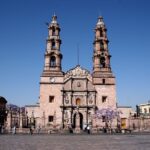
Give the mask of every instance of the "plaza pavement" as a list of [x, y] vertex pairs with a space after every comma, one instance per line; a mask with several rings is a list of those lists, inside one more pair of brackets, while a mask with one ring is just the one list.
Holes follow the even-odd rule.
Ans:
[[29, 134], [23, 135], [20, 134], [16, 135], [0, 135], [0, 150], [150, 150], [150, 134], [144, 134], [142, 135], [138, 134], [112, 135], [51, 135], [41, 134], [27, 135]]

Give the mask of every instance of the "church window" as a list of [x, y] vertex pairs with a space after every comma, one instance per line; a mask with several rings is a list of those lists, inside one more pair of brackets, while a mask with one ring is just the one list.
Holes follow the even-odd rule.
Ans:
[[105, 84], [105, 79], [102, 79], [102, 83]]
[[102, 96], [102, 103], [105, 103], [107, 99], [107, 96]]
[[51, 67], [55, 67], [56, 65], [56, 60], [55, 56], [52, 56], [50, 60], [50, 65]]
[[80, 105], [81, 103], [81, 101], [78, 97], [76, 100], [76, 105]]
[[146, 114], [147, 113], [147, 109], [145, 107], [144, 109], [144, 113]]
[[54, 101], [54, 96], [49, 96], [49, 103], [53, 103]]
[[53, 122], [54, 118], [54, 116], [49, 116], [48, 119], [49, 122]]

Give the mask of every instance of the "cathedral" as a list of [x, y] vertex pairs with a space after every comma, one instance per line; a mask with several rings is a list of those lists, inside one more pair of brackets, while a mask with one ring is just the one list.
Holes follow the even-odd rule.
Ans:
[[109, 52], [108, 45], [109, 41], [107, 37], [107, 29], [102, 16], [99, 17], [95, 27], [94, 32], [93, 51], [93, 56], [90, 57], [93, 61], [93, 67], [92, 72], [78, 65], [65, 72], [62, 69], [62, 61], [63, 55], [60, 49], [61, 44], [61, 40], [60, 33], [61, 29], [58, 23], [56, 14], [54, 15], [51, 21], [48, 25], [48, 36], [46, 40], [46, 47], [44, 65], [43, 71], [40, 78], [40, 87], [39, 102], [35, 105], [30, 105], [26, 106], [27, 115], [31, 118], [35, 118], [35, 122], [36, 126], [46, 127], [53, 126], [64, 128], [70, 126], [74, 129], [82, 130], [85, 125], [93, 125], [93, 116], [97, 109], [108, 108], [116, 109], [116, 90], [115, 77], [112, 72], [110, 61], [111, 56]]

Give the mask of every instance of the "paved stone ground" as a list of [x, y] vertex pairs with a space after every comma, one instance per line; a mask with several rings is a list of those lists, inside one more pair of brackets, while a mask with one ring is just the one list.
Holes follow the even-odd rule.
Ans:
[[138, 134], [134, 135], [128, 135], [130, 134], [126, 135], [0, 135], [0, 150], [150, 150], [150, 134], [148, 135], [142, 135]]

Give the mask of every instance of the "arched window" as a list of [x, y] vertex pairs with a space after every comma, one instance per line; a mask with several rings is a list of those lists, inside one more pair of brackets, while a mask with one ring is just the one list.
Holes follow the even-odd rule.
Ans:
[[51, 67], [55, 67], [56, 65], [56, 60], [55, 56], [52, 56], [50, 60], [50, 65]]
[[105, 57], [101, 57], [100, 60], [100, 67], [103, 67], [103, 69], [106, 65], [105, 61]]
[[78, 107], [81, 103], [81, 101], [78, 97], [76, 100], [76, 105], [78, 105]]

